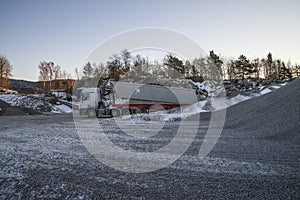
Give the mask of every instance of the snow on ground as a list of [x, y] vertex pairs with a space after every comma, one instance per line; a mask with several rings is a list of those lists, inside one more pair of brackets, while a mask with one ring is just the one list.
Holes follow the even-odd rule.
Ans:
[[262, 94], [266, 94], [272, 91], [271, 89], [267, 88], [266, 88], [262, 90], [261, 89], [260, 94], [264, 95]]
[[71, 113], [72, 111], [73, 110], [69, 107], [65, 105], [54, 105], [52, 108], [51, 112], [56, 113]]
[[67, 96], [66, 92], [62, 91], [57, 91], [53, 90], [55, 91], [50, 91], [49, 93], [57, 97], [58, 98], [62, 99], [66, 99], [67, 97]]
[[0, 94], [0, 100], [4, 101], [12, 106], [14, 106], [23, 107], [42, 112], [62, 113], [70, 113], [72, 110], [68, 107], [64, 105], [56, 105], [52, 103], [47, 101], [44, 96], [45, 95], [35, 94], [30, 95], [20, 94]]
[[204, 90], [204, 91], [208, 92], [208, 96], [211, 97], [215, 97], [222, 93], [222, 92], [224, 89], [224, 87], [222, 83], [221, 82], [213, 81], [202, 81], [204, 82], [199, 83], [201, 82], [194, 82], [194, 85], [198, 87], [200, 90]]
[[13, 106], [19, 106], [29, 108], [36, 110], [39, 110], [39, 108], [52, 106], [51, 105], [50, 103], [43, 100], [37, 96], [31, 95], [13, 94], [2, 94], [4, 95], [0, 95], [0, 99], [8, 103]]

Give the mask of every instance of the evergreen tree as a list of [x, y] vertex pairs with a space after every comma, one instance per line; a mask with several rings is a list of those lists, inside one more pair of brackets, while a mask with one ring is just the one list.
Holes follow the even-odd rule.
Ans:
[[125, 49], [121, 51], [122, 67], [122, 71], [125, 73], [130, 71], [131, 63], [132, 58], [129, 51], [126, 49]]
[[184, 77], [187, 78], [189, 78], [191, 76], [192, 70], [192, 65], [191, 64], [187, 59], [184, 65], [185, 65], [185, 73]]
[[130, 60], [132, 60], [132, 64], [129, 75], [130, 76], [134, 78], [142, 76], [150, 76], [151, 74], [151, 67], [148, 61], [149, 60], [145, 58], [140, 55], [137, 55]]
[[259, 58], [254, 59], [251, 63], [252, 67], [253, 65], [253, 69], [252, 73], [253, 72], [256, 79], [259, 79], [260, 78], [260, 74], [261, 64]]
[[92, 65], [91, 66], [90, 62], [89, 62], [84, 66], [83, 71], [84, 76], [83, 77], [88, 79], [91, 78], [92, 78], [93, 72], [94, 71]]
[[[185, 73], [185, 67], [183, 63], [180, 59], [175, 56], [171, 55], [173, 54], [169, 54], [165, 57], [164, 61], [164, 65], [165, 65], [171, 69], [176, 71], [177, 73], [178, 71], [177, 76], [179, 72], [179, 75], [181, 77], [183, 77]], [[175, 74], [171, 74], [171, 78], [173, 76], [177, 77], [176, 76]]]
[[247, 58], [246, 56], [242, 55], [240, 55], [238, 59], [239, 60], [234, 61], [235, 69], [235, 74], [236, 78], [245, 79], [245, 76], [248, 75], [248, 78], [250, 74], [253, 67], [254, 66], [251, 66], [250, 62]]
[[273, 63], [272, 54], [269, 52], [267, 56], [266, 63], [266, 78], [269, 79], [271, 77], [272, 73], [272, 67]]
[[265, 78], [268, 79], [272, 78], [275, 79], [278, 77], [278, 69], [274, 61], [273, 62], [273, 57], [271, 53], [269, 52], [267, 56], [267, 58], [264, 63], [265, 64], [264, 68], [265, 66]]
[[300, 65], [296, 64], [292, 67], [293, 76], [296, 77], [300, 77]]
[[118, 80], [120, 79], [122, 74], [124, 74], [124, 72], [122, 68], [121, 59], [119, 55], [115, 54], [116, 55], [113, 55], [107, 63], [108, 73], [109, 78], [111, 79]]
[[215, 54], [213, 50], [212, 49], [209, 53], [209, 59], [211, 59], [212, 60], [214, 65], [212, 67], [210, 70], [211, 70], [212, 78], [214, 77], [217, 78], [217, 77], [219, 78], [223, 77], [222, 67], [223, 63], [223, 62], [218, 55]]
[[278, 63], [281, 63], [279, 69], [278, 73], [278, 77], [276, 77], [280, 80], [282, 80], [288, 78], [292, 78], [292, 71], [287, 67], [286, 66], [284, 62], [280, 62], [280, 60], [278, 60]]

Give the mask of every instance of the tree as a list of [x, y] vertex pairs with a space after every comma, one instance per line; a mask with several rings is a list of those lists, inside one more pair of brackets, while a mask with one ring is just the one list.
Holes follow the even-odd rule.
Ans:
[[227, 66], [227, 71], [228, 79], [230, 80], [235, 77], [235, 65], [233, 60], [231, 60], [226, 64]]
[[278, 67], [277, 67], [275, 62], [273, 61], [273, 57], [271, 53], [269, 52], [267, 56], [267, 59], [263, 59], [262, 62], [263, 60], [264, 70], [264, 74], [266, 79], [271, 79], [269, 78], [277, 79], [278, 75]]
[[133, 66], [131, 70], [131, 74], [135, 77], [142, 76], [146, 75], [146, 71], [145, 73], [144, 68], [146, 62], [145, 58], [144, 58], [140, 55], [136, 55], [133, 59]]
[[59, 89], [59, 87], [60, 87], [58, 82], [56, 80], [62, 79], [61, 78], [61, 67], [58, 65], [57, 65], [53, 67], [53, 77], [55, 81], [54, 82], [54, 89]]
[[223, 62], [218, 55], [215, 54], [213, 50], [212, 49], [209, 53], [208, 61], [209, 60], [211, 60], [213, 63], [214, 64], [209, 67], [211, 67], [210, 72], [211, 70], [211, 78], [219, 78], [217, 77], [221, 78], [219, 76], [223, 77], [222, 68]]
[[12, 70], [13, 68], [9, 61], [6, 57], [2, 56], [0, 56], [0, 87], [9, 88], [9, 79], [12, 75]]
[[255, 78], [258, 79], [259, 79], [261, 67], [261, 64], [259, 58], [254, 59], [251, 63], [252, 67], [253, 65], [253, 71], [251, 72], [255, 73]]
[[202, 82], [204, 80], [203, 75], [203, 67], [205, 63], [203, 58], [195, 58], [191, 63], [188, 61], [187, 60], [185, 64], [186, 78], [190, 79], [195, 82]]
[[61, 67], [58, 65], [56, 65], [53, 69], [54, 76], [54, 80], [57, 80], [61, 78], [60, 76], [61, 72]]
[[164, 59], [164, 65], [165, 65], [176, 72], [178, 73], [174, 74], [176, 73], [169, 74], [172, 76], [170, 77], [175, 76], [176, 78], [176, 74], [180, 73], [179, 74], [179, 76], [183, 77], [185, 73], [185, 67], [183, 63], [180, 59], [175, 56], [171, 54], [168, 54]]
[[89, 61], [85, 66], [84, 65], [83, 72], [84, 76], [83, 77], [88, 79], [91, 78], [92, 78], [93, 72], [93, 68], [90, 63]]
[[[228, 73], [232, 73], [232, 69], [235, 78], [243, 79], [248, 78], [252, 78], [254, 73], [256, 78], [257, 77], [259, 76], [259, 62], [257, 59], [251, 62], [250, 61], [245, 55], [240, 55], [238, 59], [234, 61], [233, 60], [230, 67], [229, 65], [230, 71], [229, 69]], [[230, 75], [231, 77], [231, 74]]]
[[267, 56], [267, 59], [265, 61], [266, 66], [265, 67], [265, 78], [269, 79], [271, 77], [272, 71], [272, 67], [273, 63], [272, 54], [269, 52]]
[[[150, 65], [150, 71], [152, 76], [156, 76], [167, 77], [169, 74], [169, 77], [172, 73], [172, 72], [168, 74], [168, 71], [164, 68], [166, 67], [162, 65], [158, 60], [153, 60], [155, 61], [151, 64]], [[176, 76], [174, 73], [173, 76], [174, 74], [176, 78]]]
[[125, 73], [130, 71], [131, 63], [132, 58], [129, 51], [126, 49], [125, 49], [121, 51], [121, 57], [122, 71]]
[[40, 62], [40, 63], [38, 67], [40, 71], [39, 80], [43, 82], [43, 89], [46, 90], [46, 81], [48, 81], [48, 71], [47, 62], [44, 61]]
[[235, 61], [234, 62], [235, 70], [235, 74], [236, 78], [245, 79], [245, 77], [247, 74], [249, 78], [252, 68], [252, 67], [249, 60], [248, 60], [246, 56], [242, 55], [240, 55], [238, 59]]
[[185, 67], [185, 76], [184, 74], [185, 78], [189, 78], [191, 76], [192, 70], [192, 66], [190, 62], [191, 61], [186, 60], [185, 65], [184, 63]]
[[93, 63], [93, 77], [99, 79], [97, 78], [102, 78], [100, 77], [104, 78], [106, 76], [106, 72], [104, 71], [106, 71], [105, 67], [103, 63], [101, 63], [98, 65], [95, 64], [97, 63]]
[[282, 80], [288, 78], [292, 78], [292, 72], [290, 68], [286, 67], [285, 63], [283, 61], [279, 60], [277, 60], [278, 70], [278, 76], [276, 78], [280, 80]]
[[48, 62], [47, 65], [47, 70], [49, 74], [49, 85], [50, 91], [52, 89], [51, 80], [53, 80], [54, 62]]
[[80, 77], [78, 68], [75, 68], [75, 76], [78, 82], [79, 79], [80, 81]]
[[300, 75], [300, 65], [299, 64], [295, 64], [292, 68], [293, 72], [293, 76], [295, 77], [299, 77]]
[[121, 60], [120, 55], [119, 57], [116, 53], [115, 55], [113, 55], [107, 63], [108, 73], [109, 78], [116, 80], [119, 80], [120, 79], [122, 74], [124, 74], [123, 70], [122, 69]]

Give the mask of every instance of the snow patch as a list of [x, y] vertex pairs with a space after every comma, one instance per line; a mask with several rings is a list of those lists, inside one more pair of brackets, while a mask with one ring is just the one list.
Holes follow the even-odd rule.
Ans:
[[73, 110], [69, 107], [65, 105], [55, 105], [54, 107], [53, 105], [51, 112], [54, 113], [71, 113], [72, 111]]
[[260, 93], [261, 95], [266, 94], [271, 92], [272, 90], [268, 88], [264, 88], [264, 89], [260, 91]]
[[207, 80], [209, 81], [204, 81], [200, 83], [201, 82], [193, 82], [194, 85], [199, 89], [207, 92], [209, 97], [215, 97], [219, 95], [224, 91], [224, 87], [222, 83], [222, 82], [213, 81], [211, 80]]

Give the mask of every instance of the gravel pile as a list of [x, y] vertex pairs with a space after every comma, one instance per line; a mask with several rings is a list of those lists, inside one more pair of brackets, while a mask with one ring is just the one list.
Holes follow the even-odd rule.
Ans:
[[21, 107], [12, 106], [4, 101], [0, 100], [0, 116], [14, 116], [25, 115], [29, 115], [42, 114], [39, 112], [29, 108]]

